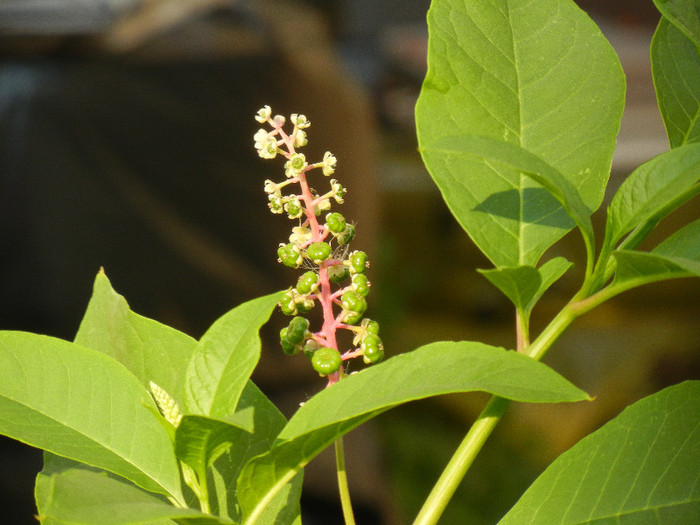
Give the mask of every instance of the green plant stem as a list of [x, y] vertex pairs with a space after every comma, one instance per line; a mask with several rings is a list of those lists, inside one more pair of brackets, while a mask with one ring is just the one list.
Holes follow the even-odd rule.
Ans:
[[430, 493], [414, 522], [414, 525], [429, 525], [436, 524], [454, 493], [477, 455], [509, 405], [510, 401], [493, 395], [461, 443]]
[[[413, 525], [432, 525], [437, 523], [448, 503], [476, 457], [509, 405], [510, 401], [493, 395], [453, 455], [425, 502], [415, 520]], [[539, 361], [569, 325], [578, 317], [594, 308], [618, 292], [610, 287], [582, 300], [574, 299], [562, 309], [559, 313], [540, 334], [533, 343], [522, 349], [517, 349], [528, 356]], [[527, 334], [525, 319], [517, 317], [518, 342], [526, 342]]]
[[336, 464], [338, 483], [340, 498], [344, 519], [346, 525], [355, 525], [355, 521], [351, 502], [345, 464], [344, 449], [342, 436], [335, 441]]

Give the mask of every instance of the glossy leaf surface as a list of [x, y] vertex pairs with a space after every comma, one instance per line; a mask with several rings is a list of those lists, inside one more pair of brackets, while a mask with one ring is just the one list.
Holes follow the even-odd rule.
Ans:
[[[239, 474], [244, 465], [255, 456], [265, 453], [271, 448], [276, 437], [288, 421], [252, 382], [248, 383], [241, 396], [234, 420], [251, 420], [253, 432], [240, 434], [236, 442], [214, 461], [209, 473], [210, 492], [213, 496], [211, 504], [213, 511], [220, 515], [229, 517], [235, 521], [239, 521], [241, 517], [237, 498], [238, 492], [237, 483]], [[285, 488], [278, 493], [265, 509], [265, 523], [275, 523], [284, 524], [293, 523], [299, 514], [299, 502], [303, 474], [301, 471]], [[246, 413], [246, 417], [240, 416]]]
[[267, 321], [280, 297], [280, 293], [276, 293], [246, 302], [225, 314], [210, 327], [195, 347], [187, 372], [186, 381], [186, 407], [188, 412], [221, 419], [225, 418], [234, 412], [240, 396], [260, 357], [260, 327]]
[[696, 0], [654, 0], [655, 5], [666, 19], [681, 30], [686, 37], [697, 47], [700, 48], [700, 3]]
[[239, 492], [246, 525], [261, 523], [259, 513], [263, 511], [268, 500], [307, 463], [337, 438], [365, 421], [398, 404], [440, 394], [481, 390], [511, 399], [529, 402], [561, 402], [585, 400], [589, 397], [548, 367], [523, 355], [475, 342], [441, 342], [425, 346], [406, 354], [399, 355], [347, 377], [332, 387], [320, 392], [301, 407], [280, 434], [273, 449], [246, 465], [239, 479]]
[[151, 380], [165, 390], [178, 404], [181, 409], [184, 405], [184, 374], [190, 359], [196, 340], [179, 331], [150, 319], [141, 316], [131, 311], [126, 300], [113, 289], [106, 275], [101, 271], [95, 278], [92, 296], [76, 337], [75, 342], [83, 346], [105, 353], [123, 364], [147, 389]]
[[0, 332], [0, 360], [3, 364], [0, 374], [0, 433], [39, 448], [114, 472], [149, 490], [172, 495], [181, 500], [180, 477], [169, 434], [153, 414], [158, 411], [150, 395], [134, 376], [120, 363], [106, 355], [59, 339], [23, 332]]
[[209, 525], [228, 524], [232, 522], [203, 514], [197, 510], [176, 507], [160, 496], [145, 491], [123, 480], [99, 470], [61, 458], [45, 454], [45, 469], [38, 475], [35, 493], [41, 522], [46, 525], [175, 525], [174, 519], [184, 525]]
[[652, 39], [651, 51], [652, 73], [659, 107], [666, 129], [670, 146], [674, 148], [684, 144], [700, 142], [700, 53], [697, 48], [678, 27], [670, 22], [663, 16]]
[[662, 217], [700, 192], [700, 144], [690, 144], [662, 154], [647, 162], [635, 170], [623, 183], [614, 196], [608, 210], [606, 240], [607, 245], [614, 245], [628, 233], [636, 229], [640, 234], [635, 233], [633, 242], [628, 241], [624, 242], [634, 248]]
[[687, 225], [675, 233], [650, 252], [619, 250], [613, 253], [618, 263], [616, 273], [612, 286], [625, 290], [635, 286], [676, 278], [700, 276], [700, 219]]
[[428, 15], [429, 35], [428, 71], [416, 109], [418, 139], [426, 165], [453, 214], [479, 247], [496, 266], [535, 265], [544, 251], [573, 226], [559, 202], [536, 182], [513, 169], [479, 156], [426, 155], [427, 148], [448, 136], [480, 136], [517, 145], [562, 173], [580, 196], [588, 212], [598, 207], [603, 198], [624, 101], [624, 77], [615, 53], [592, 21], [571, 0], [545, 0], [535, 3], [522, 0], [434, 0]]
[[696, 523], [700, 517], [700, 422], [700, 382], [687, 382], [666, 389], [629, 406], [617, 417], [561, 455], [533, 484], [499, 524], [504, 525], [520, 525], [525, 523], [535, 525], [570, 525], [627, 523], [642, 524]]

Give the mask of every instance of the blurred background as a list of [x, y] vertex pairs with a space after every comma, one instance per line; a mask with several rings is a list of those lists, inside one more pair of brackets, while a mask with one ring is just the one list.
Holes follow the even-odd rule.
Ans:
[[[1, 0], [0, 15], [0, 329], [28, 330], [73, 339], [88, 300], [94, 276], [101, 266], [134, 310], [197, 337], [219, 316], [241, 301], [291, 285], [296, 273], [276, 264], [276, 246], [289, 235], [289, 220], [268, 213], [262, 181], [280, 176], [280, 163], [259, 160], [253, 148], [256, 109], [268, 103], [276, 114], [305, 113], [312, 122], [306, 156], [320, 159], [326, 149], [338, 156], [338, 177], [350, 192], [341, 212], [356, 222], [358, 235], [353, 245], [370, 253], [372, 288], [369, 316], [379, 320], [388, 355], [406, 352], [431, 341], [467, 339], [514, 347], [513, 312], [507, 300], [474, 270], [490, 267], [451, 216], [419, 160], [412, 111], [425, 73], [428, 0], [254, 0]], [[546, 361], [594, 397], [596, 402], [564, 406], [514, 405], [474, 465], [440, 523], [494, 524], [550, 461], [635, 400], [681, 380], [700, 377], [700, 284], [694, 279], [651, 286], [623, 295], [577, 321], [558, 342]], [[418, 402], [391, 411], [348, 435], [348, 469], [359, 524], [409, 523], [486, 398], [469, 394]], [[650, 77], [648, 48], [658, 16], [651, 0], [581, 0], [577, 2], [598, 23], [619, 54], [628, 79], [627, 105], [609, 187], [609, 196], [634, 167], [668, 148]], [[288, 414], [323, 385], [304, 359], [283, 357], [273, 337], [286, 320], [274, 314], [255, 381]], [[39, 452], [4, 438], [0, 444], [0, 513], [7, 524], [33, 524], [33, 480], [42, 463]], [[324, 454], [308, 466], [302, 503], [304, 523], [343, 523], [337, 502], [332, 455]], [[534, 335], [575, 292], [581, 276], [575, 269], [554, 286], [533, 312]], [[700, 215], [696, 201], [689, 203], [662, 223], [645, 247]], [[570, 234], [550, 251], [583, 266], [583, 251], [578, 235]], [[605, 218], [594, 215], [599, 232]]]

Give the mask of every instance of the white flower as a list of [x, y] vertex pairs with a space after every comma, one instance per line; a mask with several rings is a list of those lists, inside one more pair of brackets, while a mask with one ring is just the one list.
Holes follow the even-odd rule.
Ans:
[[298, 148], [298, 147], [302, 147], [306, 145], [308, 142], [306, 134], [303, 130], [299, 129], [296, 134], [295, 139], [294, 146]]
[[292, 233], [289, 238], [290, 243], [301, 245], [305, 244], [312, 239], [312, 233], [309, 227], [298, 226], [292, 228]]
[[270, 195], [274, 195], [277, 197], [281, 197], [281, 191], [279, 185], [272, 181], [268, 179], [269, 180], [265, 180], [265, 184], [264, 189], [265, 192]]
[[304, 129], [310, 127], [310, 121], [308, 121], [306, 116], [302, 114], [291, 114], [290, 119], [294, 125], [300, 129]]
[[308, 163], [307, 163], [304, 155], [300, 153], [294, 153], [284, 165], [285, 169], [285, 175], [289, 178], [297, 175], [303, 171], [308, 167]]
[[334, 173], [337, 162], [336, 157], [330, 152], [326, 151], [324, 155], [323, 161], [323, 165], [322, 169], [325, 176], [328, 176]]
[[258, 111], [255, 117], [255, 120], [261, 123], [265, 123], [269, 118], [271, 114], [271, 110], [270, 106], [266, 105]]
[[331, 185], [333, 197], [338, 204], [343, 204], [344, 200], [344, 196], [346, 192], [345, 188], [335, 179], [331, 179], [330, 183]]
[[277, 141], [273, 133], [268, 132], [264, 129], [259, 129], [254, 136], [255, 147], [258, 152], [258, 154], [261, 158], [270, 159], [275, 158], [278, 152]]
[[275, 195], [269, 195], [268, 197], [269, 201], [268, 206], [270, 210], [273, 214], [282, 214], [284, 212], [281, 198]]

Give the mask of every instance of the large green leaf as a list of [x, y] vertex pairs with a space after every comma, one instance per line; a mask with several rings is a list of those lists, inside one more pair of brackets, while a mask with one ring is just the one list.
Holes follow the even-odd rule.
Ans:
[[666, 389], [628, 407], [617, 417], [564, 453], [538, 478], [500, 523], [504, 525], [529, 525], [638, 524], [700, 523], [700, 382], [687, 382]]
[[210, 516], [190, 508], [176, 507], [160, 496], [144, 491], [122, 479], [110, 475], [103, 471], [47, 454], [45, 458], [45, 469], [38, 475], [35, 493], [37, 502], [39, 518], [44, 525], [175, 525], [174, 519], [183, 525], [215, 525], [231, 523], [231, 521]]
[[[512, 168], [541, 185], [562, 207], [578, 226], [582, 234], [589, 254], [593, 256], [594, 246], [594, 234], [589, 211], [574, 185], [555, 168], [519, 145], [482, 136], [470, 135], [458, 135], [445, 137], [423, 147], [423, 156], [427, 163], [434, 159], [437, 164], [446, 158], [459, 165], [468, 164], [476, 157], [496, 169], [500, 165]], [[521, 211], [505, 205], [504, 201], [497, 198], [492, 202], [486, 201], [475, 209], [513, 220], [521, 220]], [[521, 254], [523, 259], [531, 261], [533, 265], [537, 261], [530, 253], [537, 254], [536, 258], [550, 246], [532, 239], [529, 246], [521, 246]]]
[[635, 248], [663, 217], [700, 192], [700, 144], [689, 144], [659, 155], [637, 168], [623, 183], [614, 196], [608, 210], [605, 246], [614, 246], [628, 233], [635, 230], [630, 239], [625, 240], [624, 248]]
[[690, 41], [684, 33], [662, 16], [652, 40], [651, 53], [652, 74], [659, 107], [666, 129], [670, 146], [674, 148], [684, 144], [700, 141], [700, 54], [697, 47]]
[[101, 271], [97, 276], [94, 283], [93, 294], [75, 339], [76, 343], [111, 356], [128, 368], [141, 382], [147, 389], [151, 380], [165, 390], [182, 408], [184, 404], [184, 377], [196, 340], [172, 328], [132, 312], [124, 298], [113, 290], [107, 276]]
[[260, 328], [269, 318], [273, 309], [280, 299], [281, 293], [274, 293], [244, 303], [225, 314], [212, 325], [195, 347], [187, 372], [185, 391], [187, 412], [221, 419], [225, 418], [234, 412], [240, 396], [260, 357]]
[[477, 156], [470, 160], [449, 154], [426, 156], [424, 148], [445, 137], [457, 135], [480, 136], [516, 144], [561, 172], [576, 189], [589, 212], [598, 207], [603, 198], [624, 101], [624, 77], [616, 55], [593, 22], [571, 0], [434, 0], [428, 15], [429, 36], [428, 71], [416, 108], [418, 138], [427, 167], [456, 218], [496, 266], [535, 265], [543, 252], [573, 226], [559, 202], [537, 183], [515, 170]]
[[252, 460], [242, 471], [238, 484], [239, 496], [246, 524], [261, 523], [260, 516], [269, 500], [314, 457], [340, 436], [372, 417], [396, 405], [417, 399], [448, 393], [480, 390], [511, 399], [528, 402], [561, 402], [586, 400], [588, 396], [548, 367], [521, 354], [474, 342], [441, 342], [428, 345], [409, 353], [400, 355], [350, 376], [313, 397], [299, 409], [278, 437], [275, 447], [270, 452]]
[[0, 361], [3, 365], [0, 371], [0, 433], [34, 446], [117, 473], [148, 490], [171, 495], [181, 501], [180, 476], [169, 434], [152, 413], [157, 411], [151, 396], [133, 375], [120, 363], [106, 355], [60, 339], [23, 332], [0, 332]]
[[678, 28], [696, 46], [700, 49], [700, 2], [697, 0], [653, 0], [656, 6], [665, 18]]

